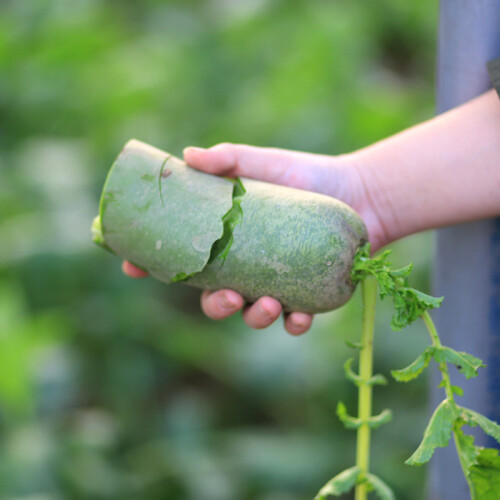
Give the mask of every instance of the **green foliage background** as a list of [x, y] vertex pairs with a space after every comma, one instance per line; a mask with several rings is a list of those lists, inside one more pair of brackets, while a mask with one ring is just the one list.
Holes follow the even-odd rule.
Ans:
[[[317, 317], [312, 332], [299, 339], [286, 335], [280, 323], [260, 333], [246, 328], [238, 316], [219, 323], [206, 320], [198, 308], [199, 292], [183, 286], [166, 286], [150, 280], [132, 281], [121, 274], [118, 260], [90, 243], [89, 228], [108, 167], [124, 143], [132, 136], [178, 154], [188, 145], [208, 146], [224, 141], [290, 148], [329, 154], [348, 152], [432, 116], [437, 4], [429, 0], [419, 2], [342, 0], [169, 0], [5, 0], [0, 3], [0, 498], [12, 500], [112, 499], [129, 500], [295, 500], [311, 498], [328, 478], [354, 462], [354, 434], [345, 432], [335, 416], [336, 401], [342, 398], [354, 413], [356, 402], [352, 387], [343, 377], [342, 363], [351, 354], [343, 341], [360, 335], [359, 296], [340, 311]], [[408, 385], [377, 388], [374, 412], [388, 406], [394, 408], [395, 422], [374, 434], [373, 470], [394, 486], [399, 499], [421, 499], [425, 491], [425, 470], [402, 465], [418, 443], [427, 415], [425, 380]], [[396, 334], [389, 330], [390, 311], [382, 307], [378, 316], [376, 372], [407, 365], [427, 340], [417, 326]], [[428, 290], [429, 236], [415, 236], [397, 245], [393, 261], [402, 265], [413, 259], [417, 270], [414, 285]]]

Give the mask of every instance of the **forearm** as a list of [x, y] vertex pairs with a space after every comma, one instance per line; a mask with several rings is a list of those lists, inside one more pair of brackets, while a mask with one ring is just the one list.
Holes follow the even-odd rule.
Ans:
[[349, 160], [358, 171], [364, 185], [364, 191], [382, 226], [385, 243], [422, 230], [500, 215], [500, 103], [495, 92], [490, 91], [474, 100], [449, 112], [347, 156]]

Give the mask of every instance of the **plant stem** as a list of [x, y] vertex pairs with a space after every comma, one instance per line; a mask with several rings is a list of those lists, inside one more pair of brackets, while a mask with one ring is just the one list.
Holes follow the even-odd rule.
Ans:
[[[442, 379], [444, 383], [445, 392], [448, 399], [452, 405], [458, 408], [455, 401], [450, 377], [447, 363], [443, 361], [439, 363], [439, 369], [442, 374]], [[425, 311], [421, 316], [427, 328], [434, 346], [438, 347], [442, 346], [436, 327], [428, 311]], [[472, 492], [472, 488], [468, 477], [466, 464], [462, 461], [462, 453], [460, 453], [460, 444], [454, 428], [453, 431], [454, 440], [458, 453], [458, 455], [462, 470]]]
[[[448, 367], [446, 361], [439, 362], [439, 368], [442, 374], [442, 378], [444, 382], [444, 386], [447, 398], [455, 405], [454, 394], [452, 388]], [[432, 342], [435, 347], [441, 347], [442, 345], [434, 323], [428, 311], [426, 311], [422, 314], [422, 318], [427, 328], [431, 338]]]
[[[374, 277], [368, 276], [362, 282], [363, 313], [362, 332], [361, 342], [362, 346], [359, 357], [359, 375], [363, 379], [363, 383], [359, 385], [358, 400], [358, 417], [363, 421], [367, 422], [371, 416], [372, 406], [372, 386], [368, 382], [372, 376], [373, 356], [373, 345], [375, 314], [375, 307], [377, 292], [377, 282]], [[357, 429], [357, 444], [356, 465], [361, 469], [363, 477], [369, 471], [370, 451], [370, 428], [368, 423], [364, 423]], [[355, 500], [366, 500], [367, 496], [367, 485], [366, 482], [356, 485], [355, 494]]]

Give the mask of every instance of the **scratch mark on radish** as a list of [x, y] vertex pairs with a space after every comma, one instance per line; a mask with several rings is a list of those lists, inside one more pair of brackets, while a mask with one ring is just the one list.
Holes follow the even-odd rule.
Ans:
[[163, 162], [160, 169], [160, 174], [158, 179], [159, 191], [162, 207], [165, 208], [162, 192], [162, 179], [167, 177], [173, 173], [169, 170], [165, 168], [167, 163], [170, 159], [173, 156], [169, 155], [168, 155]]

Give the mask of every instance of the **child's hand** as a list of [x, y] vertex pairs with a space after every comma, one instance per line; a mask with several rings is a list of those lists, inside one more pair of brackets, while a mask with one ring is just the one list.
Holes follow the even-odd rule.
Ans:
[[[244, 145], [220, 144], [209, 149], [187, 148], [184, 153], [187, 164], [204, 171], [219, 175], [247, 177], [321, 193], [340, 199], [356, 210], [363, 219], [367, 227], [373, 251], [404, 236], [429, 229], [476, 220], [500, 216], [500, 170], [498, 166], [500, 155], [500, 107], [496, 93], [492, 89], [481, 96], [444, 114], [349, 155], [333, 157], [275, 149], [256, 148]], [[231, 289], [202, 293], [202, 308], [209, 318], [220, 319], [229, 316], [244, 307], [244, 299]], [[243, 316], [246, 323], [253, 328], [264, 328], [274, 322], [283, 310], [278, 301], [270, 297], [263, 297], [244, 309]], [[298, 335], [308, 331], [313, 316], [293, 311], [285, 317], [285, 328], [291, 334]], [[124, 271], [132, 277], [144, 276], [143, 272], [125, 262]]]
[[[208, 149], [191, 147], [184, 150], [184, 158], [189, 165], [208, 173], [233, 177], [238, 176], [247, 177], [306, 190], [322, 193], [339, 199], [350, 205], [361, 215], [368, 227], [371, 242], [375, 249], [383, 245], [383, 233], [377, 217], [370, 205], [370, 198], [365, 195], [363, 183], [355, 166], [349, 164], [348, 157], [333, 157], [276, 149], [260, 148], [244, 145], [220, 144]], [[281, 303], [271, 297], [262, 297], [253, 304], [245, 306], [245, 302], [242, 296], [232, 290], [220, 290], [215, 292], [203, 291], [201, 298], [201, 306], [206, 315], [213, 319], [223, 319], [235, 313], [243, 308], [243, 319], [250, 327], [260, 329], [271, 325], [280, 315], [282, 311]], [[299, 312], [293, 312], [286, 315], [284, 320], [285, 328], [291, 335], [299, 335], [306, 332], [312, 324], [312, 315]], [[123, 271], [130, 276], [137, 278], [147, 276], [145, 272], [124, 261]]]

